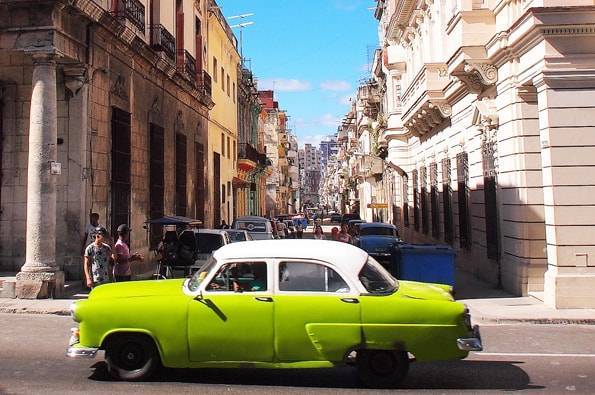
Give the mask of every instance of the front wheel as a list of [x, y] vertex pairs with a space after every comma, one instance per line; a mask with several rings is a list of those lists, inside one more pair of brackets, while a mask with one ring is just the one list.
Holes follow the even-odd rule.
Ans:
[[120, 335], [109, 340], [106, 347], [105, 359], [108, 367], [108, 371], [112, 377], [118, 380], [129, 381], [137, 381], [144, 380], [151, 376], [159, 364], [159, 357], [153, 340], [146, 336], [142, 335], [127, 335]]
[[366, 386], [376, 388], [388, 388], [393, 387], [402, 381], [407, 376], [409, 365], [408, 353], [400, 351], [374, 350], [359, 350], [357, 354], [356, 364], [359, 377]]

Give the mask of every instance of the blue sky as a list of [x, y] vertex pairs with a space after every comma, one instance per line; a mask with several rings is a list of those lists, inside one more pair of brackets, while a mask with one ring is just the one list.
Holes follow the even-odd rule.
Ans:
[[[348, 98], [353, 96], [359, 80], [369, 76], [368, 58], [378, 44], [377, 23], [370, 8], [375, 6], [376, 1], [370, 0], [217, 0], [226, 17], [249, 13], [255, 14], [247, 18], [229, 20], [230, 25], [252, 21], [253, 25], [245, 27], [242, 34], [243, 53], [259, 82], [259, 89], [274, 89], [276, 98], [281, 108], [287, 110], [292, 130], [298, 137], [300, 144], [317, 142], [324, 136], [336, 132], [339, 121], [348, 109]], [[235, 27], [234, 31], [239, 40], [240, 34], [239, 29]]]

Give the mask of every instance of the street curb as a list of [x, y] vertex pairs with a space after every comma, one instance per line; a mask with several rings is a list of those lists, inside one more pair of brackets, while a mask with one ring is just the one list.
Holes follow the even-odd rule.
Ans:
[[569, 318], [570, 319], [552, 318], [500, 318], [476, 316], [472, 316], [474, 321], [480, 324], [499, 324], [503, 325], [510, 324], [521, 324], [544, 325], [595, 325], [595, 319], [587, 319], [579, 318], [575, 319]]
[[9, 314], [28, 314], [43, 315], [47, 315], [70, 316], [70, 309], [50, 311], [30, 310], [26, 308], [0, 308], [0, 313]]

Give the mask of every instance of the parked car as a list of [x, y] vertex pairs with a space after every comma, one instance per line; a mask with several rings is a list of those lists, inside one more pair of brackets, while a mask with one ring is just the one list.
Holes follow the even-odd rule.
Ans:
[[255, 216], [243, 216], [235, 219], [232, 224], [231, 228], [241, 230], [247, 230], [250, 235], [254, 240], [273, 239], [274, 237], [274, 233], [271, 222], [267, 219], [263, 217]]
[[346, 213], [348, 214], [343, 214], [341, 218], [341, 224], [347, 223], [351, 220], [361, 220], [361, 219], [358, 213]]
[[347, 222], [348, 227], [348, 231], [352, 236], [356, 236], [358, 234], [359, 230], [359, 225], [363, 223], [365, 223], [365, 221], [358, 219], [352, 219]]
[[248, 231], [244, 230], [232, 229], [225, 229], [228, 234], [232, 243], [235, 242], [251, 241], [254, 240]]
[[375, 222], [371, 223], [360, 223], [358, 226], [358, 234], [354, 239], [353, 244], [361, 248], [367, 252], [383, 265], [389, 271], [393, 273], [394, 258], [396, 253], [395, 248], [400, 241], [397, 229], [394, 225], [384, 223]]
[[72, 317], [80, 326], [73, 329], [67, 353], [71, 357], [95, 357], [98, 350], [104, 350], [109, 373], [118, 380], [142, 380], [150, 376], [158, 366], [177, 368], [225, 367], [298, 368], [320, 368], [355, 363], [361, 379], [370, 386], [379, 387], [392, 386], [405, 377], [411, 361], [451, 360], [465, 358], [470, 351], [481, 351], [482, 345], [478, 326], [472, 327], [468, 311], [463, 304], [454, 301], [449, 286], [401, 281], [397, 281], [368, 253], [352, 245], [320, 240], [280, 240], [230, 244], [217, 250], [207, 264], [189, 279], [113, 283], [99, 286], [92, 290], [87, 300], [76, 301], [71, 307]]
[[213, 229], [204, 229], [190, 228], [181, 232], [179, 236], [179, 241], [178, 260], [180, 266], [188, 266], [193, 270], [199, 269], [203, 266], [216, 250], [223, 246], [231, 243], [230, 237], [225, 230]]
[[335, 213], [330, 215], [330, 222], [333, 223], [340, 223], [341, 221], [342, 215], [337, 213]]

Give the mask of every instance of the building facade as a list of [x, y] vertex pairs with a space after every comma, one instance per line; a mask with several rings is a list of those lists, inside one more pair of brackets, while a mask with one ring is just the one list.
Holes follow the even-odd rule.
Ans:
[[266, 175], [267, 167], [266, 154], [264, 148], [264, 132], [259, 121], [259, 117], [261, 109], [256, 82], [250, 70], [241, 65], [238, 72], [238, 174], [233, 183], [236, 205], [235, 216], [256, 215], [261, 216], [265, 213], [264, 200], [266, 193]]
[[301, 194], [302, 204], [307, 207], [317, 207], [320, 202], [319, 192], [321, 177], [321, 156], [318, 148], [308, 143], [299, 152], [299, 163], [301, 175]]
[[44, 0], [32, 3], [14, 0], [1, 2], [0, 7], [0, 155], [2, 179], [0, 185], [0, 266], [2, 270], [17, 271], [17, 294], [22, 297], [58, 296], [63, 278], [81, 278], [81, 239], [91, 211], [99, 213], [101, 223], [113, 232], [120, 223], [128, 223], [132, 229], [131, 248], [147, 255], [157, 240], [142, 228], [148, 218], [179, 213], [204, 218], [203, 209], [211, 204], [204, 194], [208, 115], [211, 105], [209, 75], [205, 71], [207, 2], [179, 0], [171, 4], [150, 0], [108, 1], [77, 0], [73, 1]]
[[214, 204], [208, 208], [213, 211], [208, 217], [213, 220], [206, 225], [217, 226], [223, 221], [230, 224], [235, 216], [235, 208], [237, 204], [233, 191], [233, 180], [237, 177], [238, 141], [238, 105], [237, 101], [238, 71], [240, 64], [240, 57], [237, 46], [237, 41], [220, 9], [215, 2], [210, 0], [209, 5], [208, 34], [208, 65], [212, 78], [212, 99], [215, 105], [209, 113], [208, 143], [208, 174], [213, 175], [209, 180], [209, 186], [210, 199]]
[[[378, 0], [376, 12], [380, 25], [380, 48], [376, 53], [373, 68], [373, 78], [380, 101], [377, 114], [367, 128], [374, 145], [368, 154], [382, 159], [381, 166], [374, 174], [387, 193], [388, 220], [397, 223], [405, 240], [417, 242], [445, 242], [457, 249], [459, 267], [520, 296], [535, 292], [543, 295], [545, 304], [559, 308], [595, 307], [595, 228], [589, 214], [595, 207], [594, 183], [589, 171], [595, 152], [592, 142], [595, 120], [592, 102], [595, 95], [595, 48], [592, 44], [595, 25], [595, 7], [592, 1], [493, 0], [461, 1], [411, 0]], [[376, 98], [364, 102], [375, 104]]]

